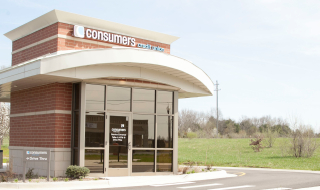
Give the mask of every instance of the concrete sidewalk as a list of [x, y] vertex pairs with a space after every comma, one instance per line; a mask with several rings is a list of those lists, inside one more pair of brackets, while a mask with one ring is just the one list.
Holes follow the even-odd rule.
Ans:
[[57, 182], [23, 183], [0, 183], [0, 190], [11, 189], [83, 189], [106, 188], [120, 187], [139, 186], [153, 185], [157, 184], [172, 183], [204, 180], [215, 179], [231, 177], [235, 177], [237, 176], [232, 174], [228, 174], [224, 170], [218, 171], [201, 173], [178, 175], [172, 175], [150, 176], [139, 176], [117, 177], [108, 177], [102, 178], [106, 180], [90, 181], [86, 181], [64, 182]]

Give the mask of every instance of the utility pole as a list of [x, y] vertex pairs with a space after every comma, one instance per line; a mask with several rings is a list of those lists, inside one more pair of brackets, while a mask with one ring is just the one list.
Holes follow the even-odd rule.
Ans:
[[213, 91], [216, 91], [216, 106], [217, 112], [216, 110], [217, 114], [216, 112], [217, 115], [216, 120], [216, 127], [218, 131], [218, 121], [219, 117], [218, 106], [218, 91], [222, 90], [220, 89], [218, 89], [218, 84], [219, 86], [218, 81], [216, 81], [216, 85], [215, 83], [216, 89]]

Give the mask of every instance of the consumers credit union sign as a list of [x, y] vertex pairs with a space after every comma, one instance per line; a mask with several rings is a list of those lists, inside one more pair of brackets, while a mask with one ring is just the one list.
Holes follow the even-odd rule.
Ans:
[[92, 29], [84, 28], [83, 26], [75, 25], [74, 24], [74, 29], [73, 33], [74, 37], [92, 39], [101, 41], [106, 42], [114, 43], [123, 45], [137, 47], [147, 49], [159, 51], [163, 52], [165, 49], [158, 46], [152, 46], [148, 44], [139, 44], [141, 43], [136, 44], [136, 40], [135, 38], [121, 35], [102, 31]]

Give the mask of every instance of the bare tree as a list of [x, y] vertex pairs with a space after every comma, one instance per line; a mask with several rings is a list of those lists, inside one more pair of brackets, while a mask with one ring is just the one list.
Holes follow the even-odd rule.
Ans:
[[0, 102], [0, 149], [3, 142], [3, 139], [6, 137], [8, 137], [10, 129], [10, 121], [9, 117], [10, 111], [10, 105], [8, 103]]

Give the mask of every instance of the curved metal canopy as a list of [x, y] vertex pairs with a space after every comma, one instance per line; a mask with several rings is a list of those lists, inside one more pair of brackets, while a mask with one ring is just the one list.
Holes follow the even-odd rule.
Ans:
[[[0, 101], [10, 101], [10, 92], [56, 82], [93, 82], [114, 84], [115, 79], [135, 79], [141, 81], [149, 81], [149, 87], [163, 89], [174, 89], [179, 91], [179, 98], [184, 98], [206, 96], [211, 96], [213, 93], [213, 83], [206, 73], [192, 63], [184, 59], [165, 53], [148, 50], [129, 48], [110, 48], [106, 49], [100, 49], [73, 51], [64, 51], [38, 58], [0, 71]], [[137, 86], [141, 86], [141, 84], [120, 81], [118, 85]]]

